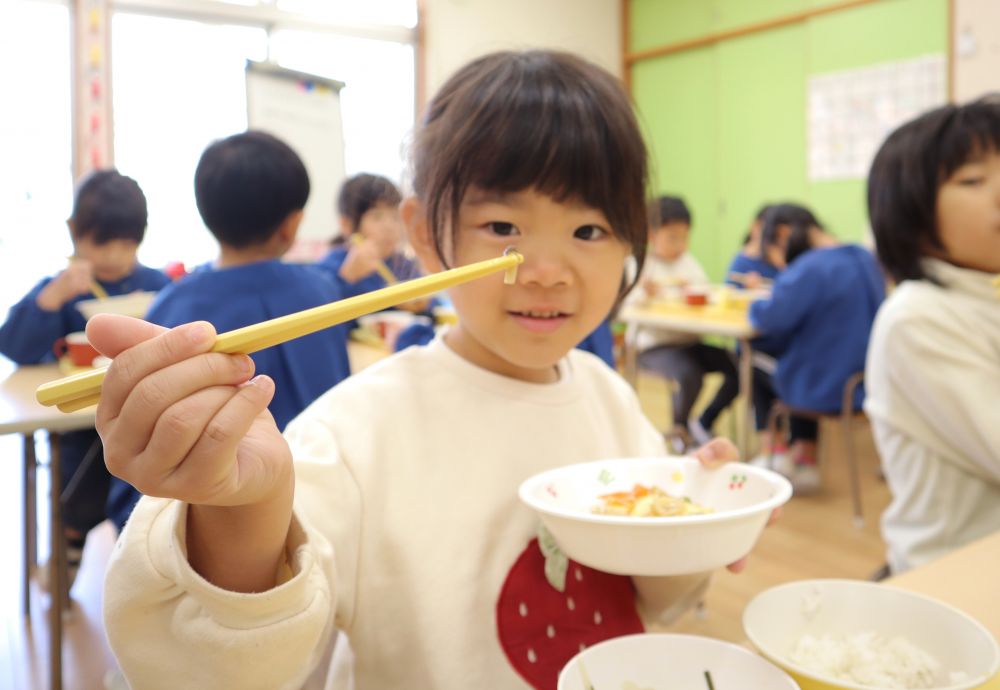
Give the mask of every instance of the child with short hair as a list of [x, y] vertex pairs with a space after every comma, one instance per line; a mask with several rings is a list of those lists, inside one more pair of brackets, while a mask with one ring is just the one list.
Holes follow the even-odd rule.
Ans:
[[[676, 382], [672, 397], [673, 428], [669, 435], [676, 451], [681, 452], [687, 447], [710, 440], [712, 427], [716, 419], [738, 394], [738, 377], [732, 353], [725, 349], [704, 343], [699, 335], [660, 329], [644, 328], [638, 334], [639, 364], [641, 368], [655, 371]], [[626, 299], [626, 304], [638, 305], [672, 288], [708, 286], [709, 280], [699, 262], [688, 250], [692, 216], [682, 198], [663, 195], [649, 203], [650, 228], [650, 251], [639, 279], [640, 288], [632, 291]], [[724, 380], [715, 397], [698, 418], [691, 418], [691, 411], [701, 391], [704, 375], [713, 372], [720, 373]]]
[[[543, 469], [604, 457], [663, 454], [663, 439], [643, 416], [633, 390], [597, 358], [572, 348], [604, 319], [620, 293], [629, 255], [641, 264], [646, 244], [646, 152], [635, 118], [621, 85], [602, 69], [567, 54], [537, 51], [486, 55], [456, 72], [432, 101], [414, 142], [414, 190], [401, 209], [411, 242], [429, 271], [495, 258], [512, 245], [525, 257], [511, 286], [496, 274], [451, 289], [459, 323], [426, 347], [408, 349], [366, 369], [324, 395], [289, 426], [283, 438], [264, 409], [276, 386], [244, 356], [210, 353], [213, 330], [203, 323], [167, 330], [125, 318], [96, 319], [89, 331], [99, 347], [117, 355], [104, 384], [97, 422], [107, 441], [109, 468], [158, 498], [142, 499], [110, 563], [105, 598], [107, 632], [125, 676], [133, 687], [300, 687], [310, 679], [325, 688], [342, 687], [345, 657], [329, 649], [350, 642], [356, 688], [554, 688], [559, 668], [584, 644], [643, 628], [635, 605], [648, 617], [668, 621], [696, 601], [707, 584], [707, 574], [659, 578], [614, 576], [581, 569], [573, 584], [602, 603], [593, 627], [569, 627], [573, 604], [541, 616], [543, 601], [565, 599], [547, 580], [537, 542], [537, 516], [517, 500], [517, 486]], [[716, 441], [704, 456], [732, 456], [733, 445]]]
[[[36, 364], [55, 360], [53, 344], [70, 333], [84, 331], [87, 320], [77, 307], [78, 302], [96, 297], [94, 290], [98, 287], [108, 296], [118, 296], [137, 291], [157, 291], [170, 282], [164, 272], [138, 264], [137, 252], [147, 227], [147, 205], [145, 196], [135, 180], [111, 168], [92, 172], [81, 180], [75, 191], [72, 214], [67, 222], [73, 246], [73, 258], [68, 266], [53, 277], [43, 279], [12, 307], [0, 331], [0, 353], [20, 365]], [[104, 466], [100, 439], [94, 429], [60, 433], [59, 437], [61, 485], [63, 489], [63, 517], [66, 527], [68, 576], [71, 586], [79, 568], [86, 535], [112, 512], [108, 505], [109, 475]]]
[[[265, 132], [251, 130], [214, 142], [205, 149], [195, 171], [195, 200], [202, 219], [219, 244], [219, 255], [213, 262], [198, 267], [190, 274], [162, 291], [150, 308], [146, 320], [168, 328], [197, 320], [209, 321], [220, 333], [342, 299], [344, 295], [328, 275], [313, 266], [281, 261], [294, 242], [310, 190], [309, 176], [299, 156], [283, 141]], [[335, 327], [251, 354], [256, 371], [278, 381], [276, 393], [268, 407], [280, 430], [322, 393], [350, 375], [345, 328]]]
[[897, 285], [880, 309], [873, 328], [866, 369], [866, 406], [892, 499], [881, 520], [891, 572], [899, 572], [923, 564], [1000, 529], [1000, 429], [996, 418], [1000, 393], [1000, 304], [991, 281], [1000, 271], [1000, 95], [994, 94], [967, 104], [941, 106], [901, 126], [888, 137], [874, 159], [868, 181], [868, 205], [878, 256]]
[[[214, 142], [205, 149], [195, 171], [195, 201], [204, 223], [219, 244], [219, 256], [161, 291], [147, 312], [146, 320], [168, 328], [197, 320], [208, 321], [220, 333], [342, 299], [340, 289], [327, 275], [313, 266], [280, 261], [294, 241], [310, 191], [308, 172], [298, 155], [284, 142], [268, 133], [251, 130]], [[329, 388], [351, 375], [344, 327], [335, 327], [251, 354], [255, 370], [280, 383], [267, 408], [279, 430]], [[121, 530], [141, 495], [134, 487], [116, 478], [111, 487], [112, 520]]]
[[767, 213], [775, 206], [771, 204], [765, 204], [757, 212], [743, 241], [743, 245], [731, 261], [726, 274], [726, 283], [739, 288], [754, 289], [768, 285], [784, 266], [784, 259], [780, 251], [772, 251], [773, 246], [765, 246], [762, 241], [762, 230]]
[[[774, 216], [765, 222], [764, 243], [783, 247], [787, 268], [776, 277], [770, 298], [752, 303], [749, 314], [751, 324], [768, 342], [767, 350], [778, 358], [774, 381], [779, 398], [793, 408], [824, 413], [840, 412], [844, 386], [850, 377], [863, 369], [872, 321], [885, 295], [884, 278], [871, 252], [858, 245], [842, 244], [828, 232], [808, 209], [798, 206], [783, 210], [780, 205], [769, 212]], [[791, 466], [790, 478], [797, 494], [819, 491], [820, 483], [816, 452], [818, 425], [814, 419], [792, 415], [789, 427]], [[865, 392], [860, 385], [853, 400], [854, 409], [860, 410]]]

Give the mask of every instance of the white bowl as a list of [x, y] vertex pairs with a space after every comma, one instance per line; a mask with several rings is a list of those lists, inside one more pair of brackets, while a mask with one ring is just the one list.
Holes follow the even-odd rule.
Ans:
[[110, 313], [124, 315], [139, 318], [143, 317], [157, 293], [149, 291], [136, 291], [131, 293], [100, 299], [88, 299], [76, 303], [77, 308], [87, 320], [100, 313]]
[[[796, 641], [804, 635], [853, 635], [869, 631], [887, 638], [901, 636], [934, 657], [943, 667], [937, 688], [952, 690], [968, 690], [972, 688], [1000, 687], [1000, 677], [993, 683], [985, 684], [1000, 670], [1000, 649], [995, 639], [982, 625], [961, 611], [931, 598], [882, 584], [849, 580], [823, 579], [793, 582], [768, 589], [755, 597], [744, 610], [743, 627], [749, 639], [763, 655], [788, 671], [799, 683], [803, 690], [885, 690], [878, 687], [835, 678], [809, 669], [790, 661], [789, 654]], [[964, 672], [968, 678], [963, 681], [949, 681], [947, 672]]]
[[[599, 570], [615, 574], [661, 576], [702, 572], [732, 563], [749, 553], [768, 520], [771, 511], [786, 502], [792, 495], [791, 483], [773, 471], [734, 462], [709, 470], [696, 459], [688, 457], [648, 457], [604, 460], [562, 467], [541, 473], [523, 482], [519, 490], [520, 499], [539, 514], [543, 523], [569, 558]], [[631, 490], [636, 483], [658, 487], [672, 495], [689, 497], [693, 502], [715, 510], [710, 514], [669, 517], [638, 517], [599, 515], [593, 512], [603, 493]]]
[[613, 638], [583, 650], [569, 661], [559, 675], [557, 690], [585, 690], [580, 668], [581, 661], [593, 687], [598, 690], [621, 690], [629, 681], [644, 689], [667, 690], [678, 689], [707, 690], [705, 671], [710, 672], [715, 690], [797, 690], [797, 686], [789, 676], [769, 662], [739, 646], [709, 638], [690, 635], [646, 633]]

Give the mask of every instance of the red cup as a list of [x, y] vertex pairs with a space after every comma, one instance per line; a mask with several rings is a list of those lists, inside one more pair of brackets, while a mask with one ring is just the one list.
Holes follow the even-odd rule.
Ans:
[[57, 357], [61, 358], [67, 356], [73, 365], [80, 367], [92, 366], [94, 359], [100, 354], [89, 342], [84, 332], [73, 332], [58, 340], [53, 346], [53, 350]]
[[704, 306], [708, 304], [708, 295], [706, 292], [696, 291], [690, 291], [685, 294], [685, 300], [688, 305], [693, 306]]

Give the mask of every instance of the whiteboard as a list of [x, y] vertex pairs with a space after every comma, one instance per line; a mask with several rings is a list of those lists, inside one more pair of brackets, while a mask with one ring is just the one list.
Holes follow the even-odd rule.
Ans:
[[334, 210], [336, 195], [345, 176], [343, 131], [340, 104], [340, 91], [345, 85], [341, 82], [283, 68], [267, 63], [248, 61], [246, 68], [248, 128], [265, 131], [283, 140], [302, 158], [309, 176], [311, 190], [298, 235], [300, 241], [326, 241], [338, 232], [337, 218]]

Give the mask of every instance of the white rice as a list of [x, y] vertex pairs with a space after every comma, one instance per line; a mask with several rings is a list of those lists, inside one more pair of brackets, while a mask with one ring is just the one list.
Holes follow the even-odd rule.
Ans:
[[888, 637], [869, 631], [850, 635], [836, 634], [825, 634], [821, 636], [804, 635], [795, 642], [789, 654], [790, 660], [812, 671], [825, 674], [833, 678], [883, 689], [917, 690], [955, 683], [963, 679], [964, 673], [945, 673], [935, 658], [902, 636]]

